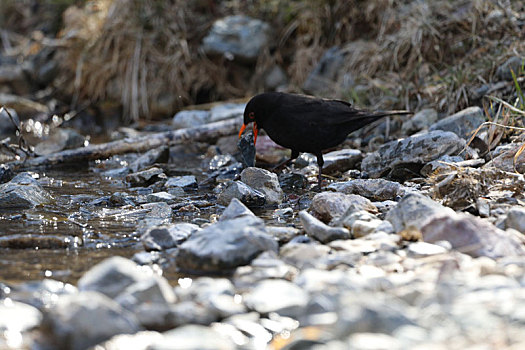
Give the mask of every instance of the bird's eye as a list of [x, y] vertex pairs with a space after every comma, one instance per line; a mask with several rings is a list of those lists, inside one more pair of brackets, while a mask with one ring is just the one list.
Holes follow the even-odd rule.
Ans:
[[255, 119], [255, 115], [254, 112], [250, 112], [249, 115], [248, 115], [251, 120]]

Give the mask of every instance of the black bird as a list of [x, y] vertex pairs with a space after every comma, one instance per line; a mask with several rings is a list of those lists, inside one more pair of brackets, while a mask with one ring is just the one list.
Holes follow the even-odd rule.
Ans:
[[291, 157], [285, 164], [298, 157], [300, 152], [306, 152], [315, 154], [319, 168], [318, 180], [320, 189], [322, 168], [324, 162], [322, 151], [336, 146], [344, 141], [348, 134], [384, 116], [410, 114], [412, 112], [404, 111], [374, 112], [353, 108], [350, 103], [339, 100], [317, 98], [303, 95], [274, 92], [269, 92], [254, 96], [248, 103], [244, 112], [244, 122], [239, 134], [240, 138], [248, 123], [253, 122], [254, 144], [255, 144], [259, 128], [264, 130], [275, 143], [292, 150]]

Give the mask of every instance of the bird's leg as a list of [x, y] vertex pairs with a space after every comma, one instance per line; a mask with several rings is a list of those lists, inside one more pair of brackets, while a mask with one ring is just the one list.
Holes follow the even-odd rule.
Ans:
[[322, 168], [324, 164], [324, 161], [322, 153], [318, 153], [320, 154], [316, 154], [318, 167], [319, 167], [318, 176], [318, 187], [320, 191], [322, 188]]
[[299, 152], [294, 150], [292, 150], [291, 157], [288, 159], [280, 163], [273, 168], [272, 167], [272, 171], [276, 171], [276, 172], [281, 170], [293, 160], [299, 157]]

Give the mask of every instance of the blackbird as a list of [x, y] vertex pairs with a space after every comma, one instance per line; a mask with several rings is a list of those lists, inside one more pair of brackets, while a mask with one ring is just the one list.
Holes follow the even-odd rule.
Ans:
[[274, 92], [269, 92], [254, 96], [248, 103], [244, 112], [244, 122], [239, 134], [239, 139], [249, 123], [253, 122], [254, 146], [256, 142], [258, 131], [262, 128], [275, 143], [292, 150], [291, 158], [282, 164], [283, 165], [298, 157], [300, 152], [305, 152], [313, 154], [317, 157], [317, 163], [319, 167], [318, 180], [321, 189], [321, 177], [324, 161], [322, 151], [336, 146], [344, 141], [348, 134], [384, 116], [410, 114], [412, 112], [404, 111], [374, 112], [353, 108], [350, 103], [339, 100], [317, 98], [303, 95]]

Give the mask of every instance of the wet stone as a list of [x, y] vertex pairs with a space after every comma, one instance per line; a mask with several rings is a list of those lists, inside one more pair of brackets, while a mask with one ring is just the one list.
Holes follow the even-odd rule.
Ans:
[[338, 218], [344, 214], [351, 206], [357, 209], [368, 210], [366, 211], [376, 212], [377, 208], [366, 198], [355, 194], [347, 195], [342, 193], [326, 192], [321, 192], [323, 193], [316, 194], [311, 203], [310, 210], [313, 216], [326, 223]]
[[84, 349], [95, 345], [108, 339], [117, 334], [126, 334], [138, 332], [141, 328], [136, 318], [128, 311], [122, 308], [119, 304], [102, 294], [95, 292], [82, 292], [72, 295], [61, 296], [54, 307], [46, 311], [43, 323], [47, 330], [52, 342], [64, 348], [76, 350]]
[[507, 213], [507, 215], [504, 221], [504, 225], [506, 229], [511, 228], [516, 230], [525, 235], [525, 208], [516, 206], [510, 209]]
[[210, 171], [214, 171], [237, 162], [233, 156], [229, 154], [219, 154], [221, 155], [216, 155], [210, 159], [209, 163], [208, 164], [208, 168]]
[[308, 235], [313, 237], [323, 243], [327, 243], [334, 240], [341, 239], [350, 239], [350, 233], [347, 228], [339, 227], [330, 227], [306, 212], [304, 209], [303, 211], [299, 212], [299, 216], [302, 224], [305, 230]]
[[200, 229], [197, 225], [186, 223], [176, 223], [178, 224], [162, 225], [164, 226], [153, 227], [148, 230], [140, 237], [146, 251], [157, 250], [164, 250], [178, 246], [194, 233]]
[[249, 207], [258, 207], [262, 206], [266, 203], [266, 199], [265, 195], [261, 192], [252, 188], [243, 182], [241, 181], [233, 181], [220, 193], [217, 199], [218, 203], [222, 205], [229, 205], [229, 204], [233, 198], [236, 198]]
[[185, 189], [197, 188], [198, 186], [195, 176], [191, 175], [184, 175], [186, 176], [181, 176], [169, 177], [164, 186], [167, 188], [178, 187]]
[[148, 202], [160, 202], [173, 203], [177, 197], [174, 195], [167, 192], [161, 191], [163, 192], [157, 192], [150, 194], [148, 194], [146, 198]]
[[486, 256], [490, 258], [497, 258], [511, 256], [525, 255], [525, 248], [519, 237], [509, 232], [501, 230], [487, 221], [468, 214], [453, 214], [449, 215], [435, 217], [426, 223], [421, 229], [423, 240], [430, 243], [444, 240], [451, 242], [452, 248], [473, 257]]
[[248, 307], [262, 314], [267, 314], [271, 312], [275, 312], [283, 316], [297, 317], [301, 314], [308, 301], [308, 293], [295, 284], [285, 280], [267, 280], [259, 283], [249, 292], [244, 296], [245, 302]]
[[465, 139], [469, 139], [472, 135], [471, 132], [475, 131], [486, 119], [482, 109], [479, 107], [475, 106], [473, 107], [469, 107], [452, 115], [442, 119], [430, 127], [429, 131], [437, 130], [450, 131]]
[[297, 173], [282, 173], [278, 175], [280, 187], [286, 192], [293, 192], [299, 189], [305, 189], [308, 185], [308, 179], [304, 175]]
[[221, 221], [192, 234], [190, 238], [180, 245], [176, 254], [177, 267], [185, 271], [201, 271], [227, 273], [238, 266], [249, 264], [254, 258], [264, 251], [277, 251], [278, 247], [277, 242], [266, 232], [263, 221], [256, 217], [245, 216], [236, 219]]
[[26, 208], [32, 208], [38, 205], [48, 204], [53, 201], [53, 197], [28, 173], [19, 173], [8, 182], [0, 185], [0, 209], [19, 208], [23, 209]]
[[416, 175], [423, 165], [444, 155], [452, 155], [457, 153], [463, 149], [467, 142], [452, 132], [436, 130], [434, 131], [417, 134], [406, 138], [390, 142], [382, 146], [375, 152], [368, 154], [362, 161], [361, 169], [373, 178], [381, 177], [390, 173], [402, 172], [405, 168]]
[[48, 155], [67, 149], [71, 149], [80, 147], [84, 146], [85, 141], [85, 137], [80, 134], [76, 131], [72, 129], [68, 129], [56, 128], [50, 136], [45, 140], [41, 142], [36, 145], [34, 150], [37, 155]]
[[255, 161], [256, 149], [254, 143], [254, 138], [253, 133], [246, 133], [240, 138], [237, 145], [241, 155], [241, 159], [243, 163], [247, 167], [254, 167]]
[[339, 192], [346, 194], [356, 194], [367, 198], [374, 201], [394, 200], [397, 196], [402, 196], [413, 191], [413, 190], [396, 182], [383, 179], [356, 179], [343, 182], [338, 182], [330, 184], [327, 188]]
[[230, 202], [221, 215], [219, 219], [221, 221], [228, 220], [244, 216], [255, 216], [253, 212], [244, 205], [240, 200], [236, 198], [232, 198], [231, 202]]
[[413, 193], [407, 195], [401, 199], [396, 207], [392, 208], [386, 215], [386, 220], [390, 221], [396, 233], [406, 229], [413, 228], [420, 229], [432, 216], [440, 214], [449, 215], [455, 214], [453, 210], [440, 204], [425, 196], [417, 193]]
[[11, 168], [8, 166], [4, 164], [0, 164], [0, 184], [10, 181], [14, 176], [14, 174]]
[[409, 135], [413, 134], [424, 129], [427, 129], [433, 124], [437, 121], [438, 117], [437, 111], [433, 109], [423, 109], [413, 115], [410, 119], [403, 122], [402, 126], [402, 130], [404, 134]]
[[165, 180], [168, 178], [164, 173], [162, 169], [155, 167], [149, 169], [133, 173], [126, 176], [126, 181], [129, 182], [132, 187], [144, 186], [148, 186], [158, 181]]
[[78, 291], [75, 286], [59, 281], [46, 278], [40, 281], [32, 281], [26, 282], [13, 288], [9, 296], [11, 299], [16, 300], [35, 307], [39, 309], [48, 308], [55, 304], [57, 296], [77, 293]]
[[136, 172], [152, 165], [156, 163], [167, 163], [169, 159], [169, 146], [163, 146], [148, 151], [142, 154], [129, 165], [129, 170], [130, 168], [132, 172]]
[[266, 199], [265, 205], [271, 205], [280, 204], [283, 199], [283, 192], [281, 188], [276, 174], [264, 169], [253, 167], [249, 167], [241, 172], [241, 181], [247, 185], [263, 193]]
[[323, 169], [323, 173], [328, 174], [334, 174], [338, 172], [344, 172], [351, 169], [354, 169], [358, 162], [359, 162], [363, 159], [363, 155], [360, 150], [352, 149], [341, 149], [343, 150], [334, 151], [327, 153], [323, 155], [324, 161]]

